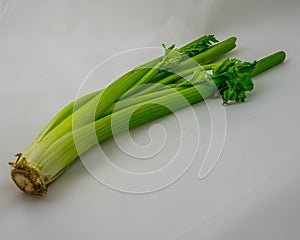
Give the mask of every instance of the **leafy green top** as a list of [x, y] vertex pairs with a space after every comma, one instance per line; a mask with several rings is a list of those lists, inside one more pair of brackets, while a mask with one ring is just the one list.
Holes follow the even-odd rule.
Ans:
[[177, 66], [181, 62], [197, 55], [205, 51], [218, 41], [214, 36], [215, 35], [205, 35], [186, 45], [178, 49], [176, 48], [174, 44], [169, 47], [168, 47], [164, 44], [162, 44], [163, 49], [164, 47], [165, 53], [163, 59], [163, 64], [161, 67], [166, 70], [168, 70]]
[[209, 82], [219, 91], [215, 92], [215, 96], [221, 96], [223, 100], [223, 104], [227, 104], [231, 101], [239, 102], [240, 101], [244, 102], [246, 98], [246, 92], [253, 90], [254, 85], [251, 77], [253, 70], [256, 65], [256, 61], [252, 62], [243, 62], [239, 60], [235, 59], [226, 59], [217, 64], [206, 65], [206, 69], [212, 70], [211, 75], [200, 66], [195, 71], [191, 78], [175, 84], [169, 85], [169, 87], [174, 87], [178, 90], [197, 85], [202, 83]]
[[[197, 71], [191, 79], [182, 82], [176, 87], [181, 89], [195, 83], [200, 80], [201, 82], [206, 81], [210, 78], [215, 84], [218, 90], [219, 90], [217, 94], [222, 96], [223, 104], [227, 104], [231, 101], [239, 102], [240, 101], [244, 102], [246, 98], [246, 92], [253, 90], [254, 85], [251, 76], [253, 70], [256, 65], [256, 61], [252, 62], [244, 62], [237, 59], [226, 59], [216, 64], [211, 64], [209, 68], [213, 72], [207, 76], [205, 81], [203, 79], [205, 75], [200, 75], [201, 71]], [[196, 55], [206, 50], [218, 41], [213, 35], [206, 35], [179, 49], [176, 49], [174, 44], [167, 48], [165, 44], [162, 45], [165, 50], [165, 54], [163, 60], [163, 67], [168, 70], [177, 66], [179, 62]]]
[[251, 74], [256, 64], [256, 61], [252, 62], [243, 62], [239, 60], [235, 59], [226, 59], [217, 64], [212, 67], [212, 72], [211, 77], [219, 90], [219, 93], [222, 97], [224, 104], [228, 104], [229, 101], [236, 101], [236, 102], [240, 101], [244, 102], [246, 98], [246, 92], [253, 90], [254, 84], [251, 78]]
[[205, 35], [185, 46], [177, 50], [180, 52], [188, 56], [188, 57], [192, 57], [206, 50], [215, 43], [219, 42], [215, 37], [214, 35]]

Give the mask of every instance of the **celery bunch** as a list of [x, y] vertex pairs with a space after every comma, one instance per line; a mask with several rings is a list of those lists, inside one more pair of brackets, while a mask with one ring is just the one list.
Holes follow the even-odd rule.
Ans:
[[[200, 101], [208, 97], [222, 97], [224, 104], [234, 101], [244, 101], [246, 97], [246, 92], [253, 89], [252, 77], [284, 61], [286, 55], [281, 51], [260, 60], [252, 62], [245, 62], [235, 59], [226, 59], [218, 63], [213, 63], [234, 48], [236, 39], [232, 37], [219, 43], [212, 34], [200, 38], [178, 49], [173, 45], [168, 48], [164, 45], [165, 54], [125, 74], [102, 90], [96, 91], [80, 98], [68, 105], [53, 118], [24, 152], [17, 154], [17, 161], [11, 164], [11, 176], [16, 185], [27, 194], [44, 196], [47, 192], [47, 186], [57, 178], [78, 156], [97, 144], [109, 138], [114, 134], [150, 121]], [[96, 133], [97, 137], [92, 136]]]

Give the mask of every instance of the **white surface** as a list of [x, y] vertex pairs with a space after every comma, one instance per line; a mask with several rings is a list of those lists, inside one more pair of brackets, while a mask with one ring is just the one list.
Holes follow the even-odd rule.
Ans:
[[[296, 0], [276, 1], [272, 0], [250, 1], [231, 0], [139, 1], [19, 1], [11, 0], [5, 16], [0, 3], [0, 13], [4, 16], [0, 26], [1, 134], [0, 181], [0, 239], [128, 239], [132, 240], [139, 239], [212, 239], [216, 240], [253, 239], [299, 239], [300, 201], [299, 124], [300, 120], [298, 92], [300, 88], [298, 76], [299, 68], [299, 43], [300, 37], [297, 25], [300, 21], [300, 2]], [[96, 181], [78, 160], [49, 188], [49, 194], [43, 198], [36, 198], [24, 195], [11, 183], [7, 161], [14, 161], [13, 153], [23, 151], [49, 119], [68, 102], [73, 100], [86, 74], [98, 63], [119, 52], [138, 47], [158, 47], [162, 42], [180, 45], [202, 35], [211, 33], [221, 40], [233, 35], [238, 36], [238, 48], [230, 55], [249, 60], [256, 59], [278, 50], [287, 51], [287, 63], [256, 78], [256, 87], [245, 104], [237, 104], [226, 107], [227, 123], [227, 135], [225, 145], [218, 164], [211, 174], [202, 181], [197, 178], [201, 162], [197, 158], [187, 173], [175, 183], [160, 191], [141, 195], [127, 194], [110, 189]], [[142, 128], [136, 131], [137, 138], [147, 142], [146, 130]], [[175, 120], [162, 119], [171, 130], [177, 126]], [[205, 105], [197, 104], [194, 109], [200, 116], [205, 110]], [[114, 146], [112, 140], [104, 146], [108, 150]], [[104, 80], [99, 86], [105, 86]]]

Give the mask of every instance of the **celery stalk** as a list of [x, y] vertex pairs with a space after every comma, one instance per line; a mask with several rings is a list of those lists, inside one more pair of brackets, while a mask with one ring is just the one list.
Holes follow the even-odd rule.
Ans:
[[[236, 38], [230, 38], [211, 47], [211, 43], [216, 41], [211, 35], [186, 45], [178, 50], [194, 59], [183, 58], [183, 61], [174, 61], [175, 66], [172, 70], [176, 69], [175, 73], [158, 70], [169, 61], [167, 51], [165, 56], [151, 61], [134, 70], [127, 73], [104, 89], [85, 96], [71, 103], [50, 121], [33, 143], [22, 154], [18, 154], [16, 163], [10, 163], [12, 179], [21, 190], [32, 195], [45, 195], [49, 184], [55, 180], [78, 156], [100, 142], [104, 141], [113, 135], [163, 116], [203, 100], [208, 97], [221, 94], [225, 104], [229, 101], [244, 101], [246, 91], [250, 91], [254, 87], [250, 78], [284, 61], [285, 56], [284, 52], [279, 52], [253, 63], [243, 62], [236, 60], [224, 60], [217, 64], [209, 64], [203, 68], [211, 69], [213, 73], [207, 73], [195, 67], [194, 62], [202, 63], [210, 63], [234, 48]], [[157, 83], [158, 87], [142, 88], [148, 82]], [[181, 76], [186, 76], [194, 72], [194, 75], [188, 80], [184, 80]], [[168, 49], [172, 53], [173, 46]], [[163, 106], [171, 106], [171, 110]], [[130, 118], [129, 126], [126, 120]], [[129, 92], [128, 96], [122, 98]], [[137, 89], [141, 87], [141, 92]], [[97, 137], [93, 137], [95, 132]]]

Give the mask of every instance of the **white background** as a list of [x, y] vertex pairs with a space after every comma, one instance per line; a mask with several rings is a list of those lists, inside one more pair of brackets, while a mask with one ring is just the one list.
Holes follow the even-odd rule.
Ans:
[[[299, 42], [300, 2], [296, 0], [281, 1], [277, 0], [243, 1], [239, 0], [133, 1], [32, 1], [11, 0], [7, 8], [4, 0], [0, 5], [0, 72], [1, 134], [0, 179], [0, 239], [123, 239], [138, 240], [205, 239], [215, 240], [262, 239], [299, 239], [300, 201], [299, 124], [300, 120], [298, 92], [300, 88], [298, 76], [299, 68]], [[98, 63], [113, 55], [129, 49], [140, 47], [158, 47], [162, 43], [182, 45], [204, 34], [215, 34], [217, 38], [224, 39], [233, 35], [238, 37], [238, 47], [231, 55], [247, 60], [254, 60], [279, 50], [287, 51], [287, 61], [282, 65], [256, 78], [254, 92], [250, 94], [246, 103], [226, 106], [227, 126], [227, 135], [223, 151], [216, 167], [204, 181], [197, 178], [201, 161], [196, 159], [187, 173], [180, 179], [169, 187], [157, 192], [139, 195], [122, 193], [108, 188], [95, 180], [84, 167], [80, 161], [76, 161], [59, 179], [50, 186], [48, 195], [42, 198], [30, 197], [20, 192], [10, 181], [8, 161], [15, 161], [14, 154], [23, 151], [52, 116], [67, 103], [73, 100], [86, 74]], [[204, 103], [193, 106], [200, 115], [205, 107]], [[135, 131], [146, 138], [144, 128]], [[169, 128], [177, 126], [171, 118]], [[105, 87], [107, 82], [100, 80], [100, 87]], [[113, 146], [113, 142], [107, 142], [106, 148]]]

